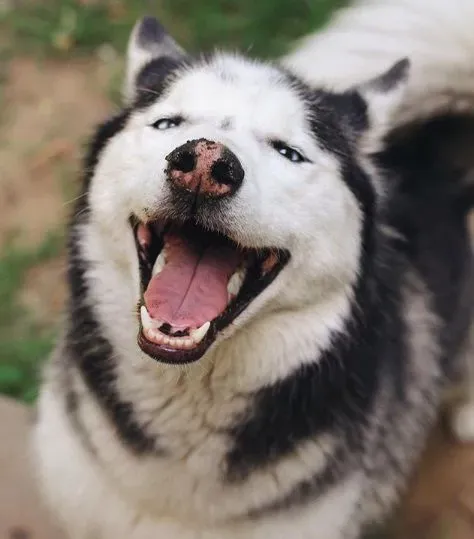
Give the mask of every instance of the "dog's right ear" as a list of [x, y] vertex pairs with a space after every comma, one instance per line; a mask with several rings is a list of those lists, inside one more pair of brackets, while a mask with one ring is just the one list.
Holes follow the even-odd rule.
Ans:
[[[127, 104], [133, 103], [139, 93], [147, 91], [151, 92], [155, 91], [153, 86], [159, 86], [160, 79], [163, 79], [170, 70], [181, 62], [187, 56], [184, 51], [167, 32], [156, 18], [147, 16], [137, 22], [130, 36], [127, 53], [126, 77], [124, 87], [124, 99]], [[141, 76], [144, 67], [154, 61], [151, 77]]]

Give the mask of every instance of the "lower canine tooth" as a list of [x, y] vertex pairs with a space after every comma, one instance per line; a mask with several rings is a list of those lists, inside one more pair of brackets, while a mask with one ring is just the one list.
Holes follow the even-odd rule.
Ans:
[[147, 248], [150, 243], [151, 243], [152, 239], [151, 233], [149, 227], [143, 224], [139, 224], [137, 230], [137, 237], [139, 244], [142, 248]]
[[166, 263], [165, 256], [164, 247], [163, 249], [157, 258], [154, 264], [152, 271], [152, 276], [156, 275], [162, 271]]
[[236, 271], [231, 277], [228, 283], [227, 288], [230, 297], [231, 296], [237, 296], [239, 292], [243, 282], [245, 276], [243, 271]]
[[210, 323], [211, 322], [207, 321], [200, 327], [196, 329], [190, 331], [190, 336], [195, 344], [199, 344], [203, 339], [207, 333], [210, 327]]
[[156, 319], [151, 318], [145, 306], [146, 305], [142, 305], [140, 309], [141, 321], [144, 328], [148, 330], [158, 330], [162, 326], [164, 322], [162, 320]]

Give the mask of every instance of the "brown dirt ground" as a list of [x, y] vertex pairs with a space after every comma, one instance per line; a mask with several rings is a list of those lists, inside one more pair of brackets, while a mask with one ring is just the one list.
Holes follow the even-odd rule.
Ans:
[[[2, 93], [2, 113], [0, 127], [0, 249], [14, 233], [23, 244], [32, 245], [38, 243], [47, 232], [60, 229], [65, 221], [77, 190], [78, 165], [82, 151], [82, 144], [96, 123], [105, 117], [110, 108], [106, 95], [110, 72], [100, 61], [88, 60], [70, 60], [66, 62], [44, 61], [40, 62], [27, 58], [15, 58], [9, 64], [6, 83]], [[54, 318], [61, 308], [64, 292], [62, 274], [65, 266], [60, 258], [34, 268], [27, 277], [22, 295], [23, 300], [41, 320]]]
[[[3, 92], [3, 108], [0, 126], [0, 250], [12, 233], [19, 233], [21, 241], [27, 244], [36, 244], [48, 231], [63, 225], [76, 189], [74, 179], [81, 152], [81, 144], [95, 123], [103, 118], [111, 107], [105, 96], [109, 77], [109, 69], [98, 61], [91, 60], [47, 61], [41, 63], [27, 58], [16, 58], [9, 65], [7, 82]], [[474, 448], [457, 444], [439, 428], [434, 434], [400, 514], [397, 525], [399, 539], [474, 539]], [[63, 278], [64, 260], [59, 257], [29, 271], [22, 293], [23, 302], [42, 320], [55, 320], [61, 310], [64, 294]]]

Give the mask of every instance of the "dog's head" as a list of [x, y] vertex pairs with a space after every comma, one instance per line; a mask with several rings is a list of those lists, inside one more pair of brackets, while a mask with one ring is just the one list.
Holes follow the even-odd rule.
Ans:
[[[136, 25], [129, 44], [124, 112], [103, 126], [96, 138], [89, 165], [93, 170], [87, 183], [89, 211], [89, 259], [109, 268], [108, 282], [101, 282], [110, 314], [124, 332], [138, 333], [138, 347], [152, 358], [169, 363], [187, 363], [200, 359], [210, 347], [263, 320], [278, 316], [284, 333], [285, 321], [298, 320], [298, 315], [349, 298], [359, 273], [364, 242], [383, 188], [370, 162], [369, 154], [383, 137], [390, 115], [398, 103], [406, 80], [407, 62], [403, 60], [376, 79], [339, 95], [323, 89], [313, 89], [287, 71], [270, 64], [222, 54], [195, 60], [186, 55], [155, 19], [146, 18]], [[128, 328], [119, 310], [131, 313], [138, 302], [139, 311]]]

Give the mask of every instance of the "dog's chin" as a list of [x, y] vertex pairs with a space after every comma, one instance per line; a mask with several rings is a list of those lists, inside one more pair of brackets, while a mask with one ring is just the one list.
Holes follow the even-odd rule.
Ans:
[[155, 221], [144, 223], [132, 217], [130, 221], [136, 242], [141, 282], [141, 298], [139, 302], [139, 329], [137, 341], [142, 351], [157, 361], [168, 364], [186, 364], [199, 360], [232, 323], [274, 280], [290, 260], [289, 251], [270, 247], [257, 250], [240, 245], [222, 233], [207, 229], [193, 222]]

